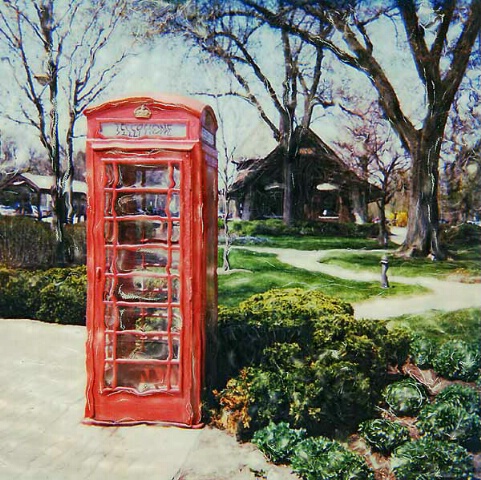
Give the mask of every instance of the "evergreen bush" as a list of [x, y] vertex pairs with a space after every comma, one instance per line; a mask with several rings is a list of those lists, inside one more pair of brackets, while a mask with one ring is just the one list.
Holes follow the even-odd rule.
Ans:
[[443, 377], [454, 380], [461, 380], [469, 382], [474, 381], [478, 378], [480, 373], [481, 359], [478, 346], [469, 344], [461, 340], [451, 340], [444, 343], [438, 350], [432, 361], [434, 370]]
[[451, 384], [444, 388], [436, 397], [435, 402], [438, 403], [449, 403], [464, 408], [470, 413], [474, 413], [481, 414], [481, 400], [479, 392], [467, 385], [459, 384]]
[[371, 419], [360, 424], [359, 431], [360, 435], [363, 437], [373, 450], [380, 452], [385, 455], [389, 454], [397, 447], [409, 440], [410, 437], [408, 428], [397, 422], [387, 419]]
[[473, 464], [472, 459], [468, 451], [460, 445], [451, 442], [435, 440], [431, 438], [426, 437], [419, 440], [403, 444], [394, 451], [391, 464], [397, 480], [429, 480], [448, 479], [452, 480], [473, 479]]
[[299, 475], [303, 480], [374, 480], [374, 475], [367, 465], [363, 457], [349, 450], [338, 442], [322, 437], [312, 437], [304, 440], [297, 444], [291, 459], [293, 471]]
[[383, 397], [391, 412], [397, 415], [410, 416], [417, 414], [427, 400], [426, 394], [422, 385], [411, 379], [406, 379], [391, 384], [386, 387], [383, 392]]

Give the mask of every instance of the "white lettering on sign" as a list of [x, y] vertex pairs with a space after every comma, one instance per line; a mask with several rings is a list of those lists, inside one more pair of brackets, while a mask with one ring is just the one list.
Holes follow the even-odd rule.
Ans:
[[106, 122], [101, 123], [100, 134], [108, 138], [121, 137], [134, 138], [149, 137], [166, 137], [185, 138], [187, 135], [187, 125], [184, 123], [136, 123], [114, 122]]

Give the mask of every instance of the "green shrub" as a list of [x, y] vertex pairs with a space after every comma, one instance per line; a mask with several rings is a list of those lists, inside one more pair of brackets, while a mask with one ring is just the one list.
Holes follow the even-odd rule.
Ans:
[[18, 216], [0, 216], [0, 264], [10, 268], [20, 268], [31, 269], [48, 267], [53, 265], [55, 250], [55, 236], [49, 224], [44, 223], [28, 217]]
[[419, 412], [426, 400], [426, 395], [423, 386], [411, 379], [407, 379], [388, 385], [383, 392], [383, 397], [391, 412], [397, 415], [404, 415], [402, 416], [414, 415]]
[[466, 385], [458, 384], [451, 384], [442, 390], [436, 397], [435, 402], [438, 403], [449, 403], [456, 406], [462, 407], [470, 413], [474, 413], [481, 414], [481, 401], [480, 394], [474, 389]]
[[424, 480], [449, 479], [454, 480], [469, 479], [473, 479], [473, 465], [471, 457], [467, 450], [458, 444], [436, 440], [429, 438], [422, 438], [419, 440], [403, 444], [395, 450], [391, 462], [391, 464], [397, 480]]
[[219, 316], [219, 368], [222, 378], [232, 378], [225, 388], [220, 384], [217, 398], [223, 409], [236, 404], [235, 410], [241, 424], [254, 430], [284, 419], [297, 428], [304, 428], [311, 434], [328, 434], [336, 431], [347, 432], [372, 415], [374, 406], [379, 400], [381, 390], [387, 383], [387, 366], [394, 358], [396, 363], [407, 355], [407, 336], [403, 330], [389, 334], [384, 323], [354, 319], [350, 305], [323, 295], [319, 291], [289, 290], [274, 290], [250, 298], [235, 309], [221, 309]]
[[362, 456], [350, 451], [337, 442], [321, 437], [311, 437], [300, 442], [296, 447], [291, 459], [293, 471], [299, 475], [303, 480], [374, 480], [374, 475], [367, 465]]
[[387, 419], [372, 419], [360, 424], [359, 431], [360, 435], [363, 437], [373, 450], [380, 452], [386, 455], [390, 453], [399, 446], [409, 440], [410, 437], [408, 428], [397, 422]]
[[480, 355], [477, 346], [469, 344], [461, 340], [451, 340], [443, 344], [439, 349], [432, 362], [434, 370], [439, 374], [449, 379], [457, 380], [472, 381], [479, 377], [480, 369]]
[[437, 350], [437, 346], [435, 342], [430, 339], [426, 337], [417, 335], [413, 339], [411, 343], [410, 350], [410, 354], [413, 361], [419, 368], [431, 368], [433, 360]]
[[289, 424], [285, 422], [281, 422], [277, 424], [271, 423], [266, 427], [255, 432], [252, 440], [270, 461], [277, 463], [285, 463], [289, 461], [294, 449], [299, 442], [307, 437], [305, 429], [294, 429], [290, 428]]
[[[86, 305], [86, 294], [87, 286], [85, 268], [83, 267], [68, 269], [55, 269], [49, 273], [53, 281], [46, 284], [40, 291], [40, 306], [36, 314], [38, 319], [53, 323], [76, 325], [85, 325]], [[65, 277], [61, 278], [65, 272]]]
[[452, 403], [436, 403], [424, 406], [420, 412], [418, 418], [417, 425], [421, 433], [438, 440], [447, 440], [460, 443], [464, 443], [475, 437], [479, 437], [481, 423], [478, 413], [471, 413], [461, 406], [450, 404]]
[[4, 268], [0, 268], [0, 318], [35, 318], [35, 308], [34, 304], [35, 296], [35, 291], [33, 283], [35, 278], [31, 273], [20, 270], [13, 270]]

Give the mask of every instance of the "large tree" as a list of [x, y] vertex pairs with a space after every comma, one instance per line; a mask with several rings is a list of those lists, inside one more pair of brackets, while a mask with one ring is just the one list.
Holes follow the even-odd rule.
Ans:
[[62, 261], [63, 224], [71, 214], [71, 186], [74, 174], [74, 162], [73, 145], [76, 123], [83, 109], [100, 95], [115, 75], [118, 67], [128, 52], [122, 46], [101, 57], [106, 48], [116, 36], [121, 20], [126, 16], [127, 0], [67, 0], [63, 1], [45, 0], [4, 0], [0, 6], [0, 47], [5, 53], [4, 58], [10, 66], [10, 89], [3, 94], [2, 104], [16, 97], [16, 105], [6, 105], [3, 115], [21, 128], [25, 125], [35, 130], [47, 154], [55, 180], [52, 196], [54, 205], [54, 223], [59, 244], [59, 260]]
[[[234, 81], [234, 88], [224, 91], [225, 94], [242, 98], [256, 109], [261, 119], [269, 128], [274, 138], [284, 149], [282, 170], [284, 179], [283, 214], [285, 223], [291, 223], [294, 214], [293, 181], [292, 168], [297, 146], [292, 135], [297, 126], [308, 128], [312, 121], [314, 107], [327, 103], [322, 94], [321, 68], [324, 56], [324, 47], [313, 46], [283, 28], [277, 31], [270, 28], [264, 18], [241, 0], [226, 1], [218, 0], [192, 0], [185, 2], [172, 2], [168, 24], [162, 20], [168, 7], [165, 2], [144, 2], [144, 8], [150, 8], [154, 27], [158, 22], [157, 17], [161, 18], [158, 31], [184, 36], [195, 47], [223, 66], [228, 74]], [[294, 11], [285, 18], [289, 23], [296, 24], [321, 37], [325, 37], [332, 26], [321, 19], [308, 17], [301, 12]], [[284, 11], [284, 0], [270, 2], [276, 15]]]
[[[335, 2], [328, 0], [316, 2], [305, 0], [286, 0], [286, 7], [280, 12], [269, 7], [271, 2], [251, 0], [244, 0], [245, 4], [255, 10], [273, 26], [283, 31], [288, 30], [312, 45], [326, 48], [343, 63], [352, 67], [367, 76], [378, 94], [380, 103], [385, 115], [399, 136], [411, 159], [411, 191], [407, 237], [402, 249], [406, 254], [425, 255], [431, 253], [441, 259], [445, 255], [439, 239], [439, 214], [438, 197], [440, 152], [448, 117], [457, 91], [465, 74], [473, 49], [481, 28], [481, 0], [451, 0], [424, 2], [412, 0], [397, 0], [385, 2], [353, 1]], [[381, 17], [388, 18], [404, 31], [404, 36], [398, 33], [399, 49], [408, 48], [425, 95], [423, 118], [419, 121], [407, 111], [400, 100], [400, 89], [407, 85], [396, 85], [389, 76], [379, 56], [376, 42], [380, 43], [386, 40], [380, 35], [374, 40], [373, 29]], [[293, 11], [301, 11], [306, 15], [323, 23], [329, 22], [337, 34], [327, 37], [313, 32], [291, 21]], [[400, 55], [402, 51], [393, 51], [393, 59]]]

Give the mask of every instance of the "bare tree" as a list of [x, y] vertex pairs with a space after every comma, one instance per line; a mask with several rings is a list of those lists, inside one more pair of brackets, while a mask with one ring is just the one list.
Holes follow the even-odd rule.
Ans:
[[[308, 128], [312, 120], [314, 107], [331, 103], [322, 96], [321, 68], [324, 57], [323, 47], [314, 47], [289, 33], [288, 29], [281, 29], [278, 34], [267, 26], [264, 17], [240, 0], [231, 1], [191, 0], [172, 7], [170, 24], [160, 21], [159, 30], [185, 35], [194, 46], [225, 66], [226, 72], [236, 81], [236, 88], [226, 93], [243, 99], [255, 108], [263, 122], [269, 127], [274, 138], [284, 149], [282, 170], [284, 178], [283, 218], [286, 223], [291, 223], [293, 218], [293, 196], [292, 169], [297, 147], [292, 136], [297, 126]], [[301, 24], [315, 35], [325, 36], [332, 27], [328, 23], [294, 12], [289, 18], [289, 22]], [[278, 14], [284, 13], [284, 1], [271, 2]], [[155, 25], [156, 16], [154, 11], [153, 20]], [[160, 11], [165, 12], [165, 4]]]
[[[26, 125], [35, 129], [48, 156], [55, 183], [51, 193], [54, 206], [54, 222], [59, 248], [59, 260], [62, 261], [63, 241], [63, 222], [72, 215], [70, 202], [74, 170], [73, 144], [76, 123], [83, 109], [100, 95], [115, 75], [118, 67], [128, 53], [122, 48], [109, 51], [109, 56], [101, 56], [116, 34], [121, 21], [125, 16], [128, 2], [124, 0], [100, 0], [94, 1], [70, 0], [62, 2], [51, 0], [5, 0], [0, 6], [0, 42], [7, 51], [7, 60], [11, 68], [12, 82], [21, 94], [16, 111], [4, 114], [7, 118], [20, 126]], [[64, 153], [67, 162], [61, 161]], [[70, 211], [66, 211], [65, 200]]]
[[[267, 1], [245, 0], [244, 3], [252, 8], [282, 32], [287, 30], [313, 45], [326, 48], [342, 62], [367, 75], [379, 96], [379, 101], [386, 117], [393, 126], [411, 159], [412, 179], [407, 238], [402, 248], [406, 255], [425, 255], [432, 253], [438, 258], [444, 258], [445, 254], [439, 240], [439, 212], [438, 199], [440, 150], [448, 117], [455, 95], [466, 72], [473, 48], [481, 28], [481, 0], [452, 0], [431, 2], [431, 14], [426, 22], [420, 8], [426, 8], [428, 2], [416, 2], [412, 0], [397, 0], [386, 2], [313, 2], [306, 0], [285, 0], [292, 7], [282, 12], [272, 9]], [[369, 30], [370, 23], [381, 17], [388, 17], [404, 30], [405, 44], [409, 49], [421, 83], [425, 91], [425, 114], [419, 125], [403, 108], [397, 90], [376, 55], [375, 45]], [[319, 35], [292, 21], [292, 11], [300, 11], [314, 19], [331, 23], [337, 34], [330, 37]]]

